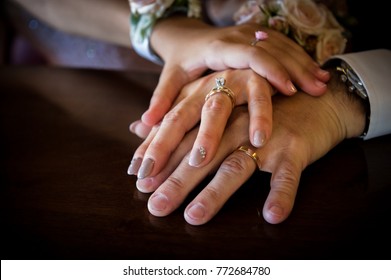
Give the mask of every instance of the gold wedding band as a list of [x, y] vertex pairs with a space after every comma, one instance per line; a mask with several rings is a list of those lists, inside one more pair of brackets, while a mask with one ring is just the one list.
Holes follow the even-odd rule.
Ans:
[[243, 152], [252, 159], [253, 159], [256, 164], [257, 167], [260, 168], [259, 159], [259, 158], [256, 152], [255, 152], [247, 146], [243, 146], [245, 145], [241, 146], [236, 150]]
[[230, 88], [224, 86], [225, 84], [225, 79], [221, 77], [219, 77], [215, 79], [216, 83], [216, 87], [215, 87], [207, 94], [205, 98], [205, 102], [211, 97], [216, 94], [218, 93], [222, 93], [229, 97], [231, 101], [232, 105], [232, 108], [234, 108], [236, 103], [235, 98], [235, 96], [231, 89], [228, 89]]

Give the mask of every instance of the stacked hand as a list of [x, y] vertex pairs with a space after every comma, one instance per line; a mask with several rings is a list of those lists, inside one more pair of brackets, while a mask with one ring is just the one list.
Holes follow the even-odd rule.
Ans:
[[[280, 92], [286, 95], [293, 95], [296, 91], [295, 84], [307, 93], [317, 96], [325, 92], [329, 74], [320, 68], [304, 50], [285, 35], [277, 31], [265, 28], [261, 28], [256, 24], [248, 24], [226, 27], [214, 27], [193, 19], [177, 17], [171, 17], [161, 21], [156, 25], [152, 34], [151, 43], [154, 50], [161, 56], [165, 63], [161, 76], [150, 103], [150, 107], [142, 116], [143, 123], [148, 126], [152, 126], [160, 122], [165, 114], [169, 111], [179, 92], [185, 85], [201, 76], [208, 70], [219, 71], [229, 69], [251, 69], [257, 74], [267, 79], [272, 86]], [[271, 132], [271, 111], [270, 104], [265, 104], [264, 100], [269, 98], [270, 90], [260, 91], [254, 89], [248, 99], [249, 106], [263, 112], [261, 118], [251, 118], [252, 130], [260, 132], [261, 141], [257, 141], [255, 136], [251, 133], [251, 142], [256, 146], [260, 146], [269, 139]], [[258, 42], [254, 46], [255, 33], [260, 30], [267, 34], [267, 38]]]
[[[261, 149], [251, 145], [248, 135], [248, 127], [251, 116], [246, 106], [238, 106], [232, 111], [230, 100], [225, 94], [219, 93], [204, 101], [205, 96], [217, 77], [224, 77], [233, 92], [238, 103], [245, 100], [243, 92], [253, 88], [254, 84], [263, 85], [256, 75], [253, 78], [255, 82], [247, 86], [252, 70], [230, 70], [204, 77], [184, 87], [172, 110], [160, 125], [155, 126], [135, 153], [134, 158], [129, 168], [129, 174], [140, 174], [136, 187], [143, 192], [153, 192], [148, 202], [148, 209], [154, 216], [166, 216], [177, 208], [191, 191], [209, 174], [215, 173], [213, 179], [194, 199], [187, 207], [184, 215], [188, 223], [195, 225], [204, 224], [214, 216], [234, 192], [258, 169], [271, 173], [270, 192], [264, 205], [263, 216], [270, 223], [279, 223], [287, 218], [293, 207], [301, 173], [307, 166], [321, 157], [344, 139], [360, 135], [365, 128], [365, 110], [360, 101], [348, 96], [343, 85], [339, 85], [336, 78], [330, 83], [327, 93], [316, 98], [300, 92], [290, 97], [276, 95], [272, 98], [273, 106], [273, 132], [268, 142]], [[208, 139], [207, 135], [221, 136], [221, 141], [216, 147], [215, 155], [200, 167], [194, 167], [188, 164], [192, 146], [203, 125], [207, 127], [204, 135], [199, 136], [201, 142]], [[221, 115], [230, 115], [226, 126], [218, 126], [212, 116], [206, 124], [197, 125], [197, 120], [189, 125], [189, 120], [197, 119], [199, 113], [209, 107], [214, 108], [209, 102], [219, 104], [219, 113], [213, 116], [222, 119]], [[191, 110], [179, 109], [186, 104], [189, 97], [195, 109]], [[163, 148], [172, 141], [174, 142], [168, 150]], [[137, 126], [145, 126], [141, 121]], [[242, 150], [237, 149], [244, 146]]]

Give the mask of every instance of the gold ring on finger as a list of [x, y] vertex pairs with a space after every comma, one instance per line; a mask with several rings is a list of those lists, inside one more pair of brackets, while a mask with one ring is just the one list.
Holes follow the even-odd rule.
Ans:
[[257, 167], [260, 169], [259, 157], [258, 156], [256, 152], [247, 146], [243, 145], [236, 150], [243, 152], [248, 156], [255, 162]]
[[224, 94], [230, 98], [232, 104], [232, 108], [234, 108], [236, 103], [235, 96], [232, 90], [227, 87], [225, 87], [225, 79], [222, 77], [218, 77], [214, 80], [216, 81], [216, 86], [207, 94], [205, 98], [205, 102], [211, 97], [214, 95], [218, 93], [220, 93]]

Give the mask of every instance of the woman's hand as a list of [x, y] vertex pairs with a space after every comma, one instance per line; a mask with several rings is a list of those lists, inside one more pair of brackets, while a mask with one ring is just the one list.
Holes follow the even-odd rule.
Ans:
[[[159, 173], [165, 165], [171, 154], [176, 148], [188, 131], [192, 130], [199, 122], [201, 115], [201, 121], [197, 137], [194, 142], [189, 162], [190, 165], [200, 167], [209, 163], [215, 155], [225, 129], [227, 121], [233, 109], [232, 103], [234, 99], [236, 106], [248, 103], [250, 122], [250, 127], [246, 127], [253, 146], [262, 146], [264, 139], [270, 137], [272, 129], [272, 110], [271, 97], [274, 92], [268, 82], [250, 69], [244, 70], [227, 70], [218, 74], [214, 73], [204, 77], [184, 87], [173, 108], [166, 115], [159, 125], [157, 131], [150, 136], [139, 146], [134, 155], [134, 160], [140, 161], [142, 157], [141, 169], [136, 170], [131, 168], [128, 174], [138, 174], [138, 178], [152, 177]], [[223, 79], [227, 82], [222, 91], [214, 94], [205, 100], [206, 96], [216, 86], [216, 82]], [[141, 121], [131, 125], [131, 131], [141, 131], [144, 137], [149, 131]]]
[[[220, 71], [227, 69], [253, 69], [256, 73], [265, 78], [280, 92], [287, 95], [293, 95], [296, 91], [292, 81], [304, 91], [312, 95], [319, 95], [325, 92], [326, 88], [325, 82], [329, 79], [328, 73], [320, 68], [303, 49], [285, 35], [277, 31], [260, 27], [256, 24], [248, 24], [221, 28], [208, 25], [199, 20], [177, 17], [171, 17], [160, 21], [155, 27], [151, 37], [151, 43], [154, 50], [161, 56], [165, 63], [158, 85], [154, 92], [149, 109], [142, 115], [142, 121], [149, 126], [157, 124], [169, 110], [183, 86], [199, 77], [208, 70]], [[255, 40], [255, 33], [258, 29], [267, 33], [268, 38], [260, 41], [254, 45], [250, 44]]]

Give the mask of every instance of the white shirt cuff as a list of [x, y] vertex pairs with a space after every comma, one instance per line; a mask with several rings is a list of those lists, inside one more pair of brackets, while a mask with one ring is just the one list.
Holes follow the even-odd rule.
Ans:
[[354, 71], [360, 79], [366, 89], [368, 95], [370, 111], [369, 114], [369, 124], [367, 134], [362, 138], [366, 140], [375, 137], [386, 135], [391, 133], [391, 50], [385, 49], [377, 49], [374, 50], [337, 55], [333, 56], [330, 60], [338, 58], [346, 62]]

